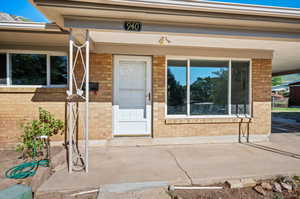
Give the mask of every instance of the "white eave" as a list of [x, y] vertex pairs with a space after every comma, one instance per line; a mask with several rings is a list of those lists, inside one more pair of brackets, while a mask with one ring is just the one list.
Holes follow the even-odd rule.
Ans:
[[9, 30], [28, 31], [39, 31], [54, 32], [58, 32], [60, 33], [61, 31], [57, 25], [49, 23], [31, 22], [6, 22], [0, 21], [0, 29], [3, 30]]
[[[210, 12], [214, 13], [235, 14], [247, 15], [262, 16], [282, 17], [287, 18], [300, 18], [300, 9], [283, 7], [268, 6], [254, 5], [233, 3], [217, 2], [197, 0], [82, 0], [62, 1], [58, 3], [57, 2], [34, 0], [37, 5], [41, 5], [48, 6], [56, 4], [62, 5], [65, 7], [76, 7], [79, 5], [74, 5], [74, 3], [82, 3], [82, 8], [90, 8], [99, 4], [113, 5], [126, 6], [139, 7], [159, 9], [173, 9], [191, 11]], [[94, 3], [89, 5], [83, 5], [86, 3]]]

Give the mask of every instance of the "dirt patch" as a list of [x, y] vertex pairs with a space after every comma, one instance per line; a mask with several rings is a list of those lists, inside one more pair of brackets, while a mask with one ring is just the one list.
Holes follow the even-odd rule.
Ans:
[[[264, 195], [260, 193], [259, 193], [252, 187], [241, 188], [231, 189], [226, 183], [222, 184], [214, 185], [212, 186], [221, 186], [224, 188], [221, 190], [176, 190], [175, 193], [178, 199], [300, 199], [300, 188], [299, 190], [300, 181], [297, 181], [298, 185], [298, 188], [297, 188], [292, 191], [288, 191], [283, 189], [281, 193], [280, 192], [276, 192], [273, 190], [264, 190]], [[267, 181], [263, 181], [265, 182], [272, 183], [276, 181], [277, 180], [269, 180]], [[257, 183], [259, 184], [262, 183], [262, 182]]]
[[[5, 173], [9, 168], [13, 168], [12, 167], [22, 163], [26, 160], [24, 160], [21, 158], [21, 154], [17, 152], [14, 150], [1, 150], [0, 153], [1, 153], [0, 168], [0, 189], [4, 189], [7, 188], [12, 185], [17, 184], [23, 184], [31, 186], [33, 182], [34, 177], [29, 177], [25, 179], [9, 179], [5, 177]], [[51, 149], [51, 153], [52, 157], [53, 157], [64, 149], [61, 147], [52, 147]]]
[[266, 195], [262, 195], [258, 193], [252, 188], [246, 188], [236, 189], [224, 188], [223, 190], [205, 191], [206, 190], [198, 191], [194, 190], [190, 191], [186, 191], [180, 190], [175, 193], [183, 199], [262, 199], [260, 198], [267, 199], [299, 199], [300, 197], [300, 193], [294, 193], [296, 192], [290, 193], [285, 191], [282, 193], [267, 192]]

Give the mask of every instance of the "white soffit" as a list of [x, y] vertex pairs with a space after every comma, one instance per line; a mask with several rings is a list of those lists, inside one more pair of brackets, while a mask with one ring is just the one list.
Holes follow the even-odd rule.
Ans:
[[194, 36], [181, 36], [173, 35], [151, 34], [130, 33], [110, 32], [103, 32], [91, 31], [90, 34], [94, 42], [99, 43], [131, 44], [142, 45], [159, 45], [159, 41], [162, 37], [166, 37], [169, 42], [171, 42], [165, 45], [172, 46], [195, 47], [224, 48], [237, 49], [249, 49], [270, 50], [274, 51], [273, 64], [273, 73], [278, 72], [300, 69], [300, 42], [294, 41], [284, 41], [264, 40], [244, 39], [224, 38], [216, 37]]

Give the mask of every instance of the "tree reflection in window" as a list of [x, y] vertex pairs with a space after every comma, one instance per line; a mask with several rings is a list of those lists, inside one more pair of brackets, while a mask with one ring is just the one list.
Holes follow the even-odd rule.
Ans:
[[168, 62], [167, 77], [168, 75], [167, 83], [168, 81], [167, 102], [167, 114], [172, 115], [186, 115], [187, 113], [187, 61], [185, 60], [169, 60]]
[[11, 60], [12, 80], [12, 84], [15, 85], [46, 85], [46, 55], [42, 54], [11, 54]]
[[227, 61], [196, 60], [191, 60], [190, 65], [190, 115], [224, 115], [228, 114], [228, 76], [229, 62]]
[[62, 85], [67, 84], [67, 56], [51, 56], [50, 59], [50, 64], [51, 70], [50, 68], [51, 74], [50, 76], [51, 80], [51, 85]]
[[232, 80], [231, 87], [232, 92], [231, 99], [231, 112], [232, 114], [241, 115], [248, 114], [250, 113], [249, 108], [249, 72], [250, 74], [249, 68], [250, 62], [248, 61], [232, 61], [232, 65], [231, 80]]

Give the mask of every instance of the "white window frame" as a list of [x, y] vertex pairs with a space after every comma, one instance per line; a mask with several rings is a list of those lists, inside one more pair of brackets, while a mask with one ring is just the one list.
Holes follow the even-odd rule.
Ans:
[[[184, 118], [182, 119], [191, 118], [245, 118], [251, 118], [252, 116], [252, 59], [227, 57], [215, 57], [183, 56], [168, 56], [166, 57], [165, 66], [165, 118], [171, 118], [169, 119], [176, 118]], [[190, 60], [193, 59], [203, 60], [220, 61], [227, 61], [229, 62], [228, 69], [229, 74], [228, 75], [228, 109], [228, 114], [226, 115], [190, 115]], [[167, 111], [168, 106], [167, 102], [168, 92], [168, 81], [167, 83], [168, 77], [167, 79], [168, 60], [183, 60], [187, 61], [187, 114], [173, 115], [169, 115]], [[232, 114], [231, 111], [231, 76], [232, 68], [231, 70], [232, 61], [249, 61], [249, 114]]]
[[[51, 84], [51, 72], [50, 57], [53, 56], [68, 56], [69, 55], [65, 52], [42, 51], [20, 50], [0, 50], [1, 55], [2, 54], [6, 54], [6, 67], [7, 79], [6, 84], [0, 84], [0, 88], [2, 87], [21, 88], [66, 88], [68, 84]], [[11, 58], [10, 54], [41, 54], [46, 55], [46, 85], [12, 85], [12, 73]], [[67, 59], [67, 70], [68, 68], [68, 58]]]

